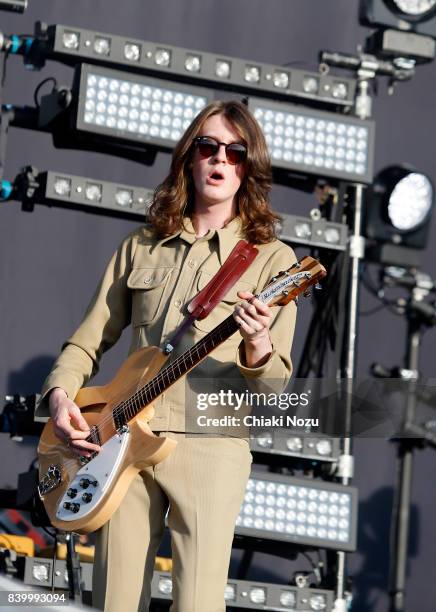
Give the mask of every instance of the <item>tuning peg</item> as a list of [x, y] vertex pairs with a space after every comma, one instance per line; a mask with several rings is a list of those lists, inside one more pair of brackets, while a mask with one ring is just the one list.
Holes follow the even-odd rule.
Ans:
[[318, 290], [322, 290], [322, 287], [320, 283], [316, 283], [314, 286], [315, 289]]
[[310, 290], [308, 290], [304, 292], [303, 295], [306, 299], [307, 298], [311, 296], [311, 294]]
[[297, 261], [298, 262], [296, 262], [291, 266], [292, 270], [294, 268], [301, 268], [301, 263]]

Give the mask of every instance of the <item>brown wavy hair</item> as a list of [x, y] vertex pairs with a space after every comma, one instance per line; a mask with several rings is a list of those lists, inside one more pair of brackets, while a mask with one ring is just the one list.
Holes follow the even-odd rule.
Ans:
[[272, 180], [271, 164], [265, 138], [259, 125], [244, 103], [237, 101], [214, 101], [202, 110], [187, 129], [173, 151], [170, 173], [155, 191], [148, 215], [148, 220], [153, 226], [158, 237], [166, 237], [175, 233], [183, 227], [183, 214], [192, 216], [195, 192], [192, 174], [193, 141], [199, 135], [206, 120], [213, 115], [223, 115], [229, 122], [247, 146], [247, 155], [244, 176], [236, 196], [238, 214], [242, 222], [242, 231], [246, 239], [254, 243], [269, 243], [276, 237], [275, 226], [280, 217], [271, 208], [269, 197]]

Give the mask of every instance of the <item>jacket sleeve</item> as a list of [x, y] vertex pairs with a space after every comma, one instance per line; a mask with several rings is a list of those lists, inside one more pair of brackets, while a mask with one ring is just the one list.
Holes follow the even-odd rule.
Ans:
[[[265, 391], [268, 387], [272, 392], [280, 393], [286, 388], [292, 373], [292, 364], [290, 355], [295, 329], [297, 308], [294, 301], [291, 301], [283, 307], [272, 307], [273, 313], [273, 318], [270, 328], [270, 335], [273, 349], [267, 361], [259, 367], [247, 367], [244, 363], [244, 347], [243, 340], [239, 345], [236, 358], [236, 364], [240, 372], [245, 378], [249, 387], [253, 391]], [[260, 293], [271, 278], [279, 272], [288, 269], [297, 259], [292, 249], [282, 242], [280, 247], [273, 255], [262, 271], [256, 291]]]
[[131, 313], [131, 297], [127, 284], [137, 240], [137, 229], [124, 240], [111, 259], [99, 283], [95, 293], [86, 311], [83, 321], [73, 335], [63, 344], [62, 349], [42, 387], [41, 396], [35, 410], [35, 420], [46, 420], [49, 416], [48, 395], [53, 388], [60, 387], [65, 390], [69, 398], [74, 399], [81, 387], [98, 372], [100, 358], [119, 338], [124, 328], [130, 323]]

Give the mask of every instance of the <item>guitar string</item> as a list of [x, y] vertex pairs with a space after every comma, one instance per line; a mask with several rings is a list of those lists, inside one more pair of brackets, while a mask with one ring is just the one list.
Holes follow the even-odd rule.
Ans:
[[[174, 374], [174, 369], [182, 364], [186, 367], [186, 361], [187, 357], [191, 358], [195, 350], [200, 360], [207, 355], [208, 350], [205, 355], [200, 356], [199, 349], [203, 349], [210, 339], [214, 340], [214, 335], [221, 334], [222, 331], [230, 331], [223, 328], [231, 324], [236, 323], [232, 315], [231, 315], [192, 347], [180, 356], [174, 362], [170, 364], [153, 379], [129, 398], [113, 409], [110, 414], [103, 418], [97, 425], [92, 427], [97, 428], [97, 435], [100, 427], [103, 428], [108, 422], [112, 423], [114, 416], [124, 412], [127, 404], [128, 409], [133, 408], [137, 410], [146, 407], [141, 405], [138, 407], [133, 403], [141, 400], [141, 394], [145, 393], [145, 395], [156, 386], [156, 382], [164, 381], [166, 375], [169, 379], [169, 373]], [[265, 302], [266, 298], [272, 296], [264, 296], [270, 290], [266, 288], [257, 296], [260, 301]], [[84, 440], [92, 441], [93, 433]], [[227, 338], [219, 338], [221, 344]], [[72, 464], [76, 464], [77, 460], [70, 460]], [[147, 401], [148, 404], [154, 399], [153, 398]], [[212, 348], [215, 348], [215, 344], [212, 344]], [[151, 387], [146, 391], [144, 390], [148, 387]]]
[[[204, 348], [203, 343], [206, 344], [208, 339], [213, 339], [215, 333], [217, 334], [227, 330], [221, 329], [221, 327], [228, 326], [229, 323], [233, 325], [234, 320], [232, 315], [231, 315], [216, 327], [217, 328], [211, 332], [190, 349], [184, 353], [174, 362], [165, 368], [153, 379], [129, 398], [113, 409], [111, 414], [117, 416], [122, 413], [131, 408], [135, 410], [140, 409], [145, 406], [136, 406], [134, 402], [141, 402], [142, 396], [147, 394], [149, 390], [153, 390], [157, 383], [164, 382], [165, 375], [169, 377], [169, 371], [172, 367], [173, 369], [183, 361], [185, 366], [185, 356], [189, 356], [191, 359], [191, 351], [196, 350], [199, 357], [199, 348]], [[271, 287], [267, 287], [257, 296], [260, 301], [265, 302], [267, 298], [271, 298], [271, 294], [268, 295], [272, 289]], [[295, 284], [294, 277], [298, 274], [302, 274], [306, 270], [301, 270], [297, 273], [290, 276], [287, 284]], [[107, 419], [111, 421], [111, 416], [108, 415]], [[104, 423], [104, 419], [97, 426]], [[220, 342], [224, 341], [225, 339], [220, 338]], [[133, 418], [135, 413], [129, 417]], [[214, 343], [212, 348], [215, 348]], [[150, 389], [145, 389], [150, 386]], [[312, 275], [312, 282], [314, 280]]]
[[[127, 408], [141, 409], [147, 406], [135, 406], [134, 402], [138, 401], [142, 398], [139, 394], [147, 393], [146, 388], [150, 387], [149, 391], [156, 386], [156, 382], [164, 381], [165, 376], [169, 377], [169, 372], [174, 375], [174, 369], [182, 364], [186, 367], [186, 358], [196, 351], [199, 359], [200, 360], [206, 356], [216, 346], [212, 343], [212, 348], [204, 355], [200, 357], [199, 348], [203, 349], [209, 340], [213, 340], [215, 335], [224, 331], [231, 331], [223, 329], [226, 326], [236, 324], [232, 314], [192, 347], [186, 351], [157, 375], [150, 381], [129, 398], [113, 409], [110, 414], [105, 417], [91, 429], [97, 429], [97, 435], [100, 427], [103, 427], [114, 420], [114, 416], [124, 412], [126, 407], [125, 404], [132, 402]], [[272, 289], [267, 287], [257, 296], [259, 300], [265, 303], [266, 298], [272, 295], [264, 295]], [[77, 459], [65, 461], [64, 466], [76, 464]], [[90, 434], [84, 441], [92, 441], [94, 434]], [[220, 344], [228, 338], [219, 338]], [[310, 281], [314, 282], [315, 279], [313, 275]], [[193, 364], [186, 370], [186, 372], [192, 368]], [[291, 276], [291, 284], [295, 284], [293, 281]], [[147, 402], [149, 403], [152, 401], [153, 398]], [[304, 288], [299, 287], [300, 291]], [[312, 283], [306, 281], [309, 285]], [[179, 367], [179, 376], [181, 374]], [[300, 273], [305, 270], [300, 270]]]
[[[230, 330], [219, 329], [224, 328], [225, 324], [228, 328], [230, 323], [231, 325], [234, 320], [232, 315], [231, 315], [221, 323], [211, 332], [178, 358], [172, 363], [167, 366], [164, 371], [163, 371], [158, 374], [162, 374], [166, 370], [174, 369], [175, 365], [179, 365], [183, 362], [186, 367], [186, 365], [184, 357], [189, 353], [195, 349], [201, 348], [205, 348], [199, 346], [207, 343], [208, 339], [213, 338], [214, 335], [222, 332], [223, 331], [231, 331], [231, 327]], [[97, 424], [99, 428], [114, 421], [111, 415], [107, 415]], [[64, 464], [65, 469], [70, 466], [76, 465], [78, 459], [67, 460]], [[137, 392], [133, 395], [136, 395], [144, 390], [145, 387], [151, 385], [152, 381], [148, 383]], [[92, 441], [92, 434], [83, 440], [87, 441]], [[219, 343], [223, 342], [227, 338], [219, 338]], [[204, 356], [197, 355], [201, 359], [207, 355], [207, 351]], [[233, 333], [237, 330], [237, 326], [233, 331]], [[115, 408], [120, 408], [122, 404], [118, 406]], [[211, 348], [215, 348], [215, 343]]]
[[[197, 358], [201, 359], [207, 355], [208, 350], [205, 355], [200, 355], [200, 350], [206, 348], [206, 344], [210, 341], [212, 341], [211, 351], [216, 345], [213, 340], [217, 339], [221, 343], [227, 338], [215, 338], [215, 336], [221, 336], [222, 332], [228, 333], [233, 325], [234, 319], [232, 314], [214, 329], [192, 347], [186, 351], [162, 370], [150, 381], [137, 391], [129, 398], [114, 408], [111, 413], [102, 419], [97, 425], [99, 427], [113, 421], [113, 418], [118, 416], [123, 413], [125, 409], [136, 408], [141, 408], [145, 406], [136, 406], [134, 402], [141, 401], [141, 396], [146, 395], [151, 391], [158, 387], [161, 382], [165, 382], [166, 377], [169, 381], [170, 370], [173, 376], [176, 368], [179, 368], [179, 375], [181, 375], [180, 370], [181, 365], [187, 366], [186, 362], [188, 358], [192, 361], [192, 357], [197, 351]], [[237, 326], [233, 331], [233, 333], [237, 330]], [[159, 393], [164, 391], [159, 389]], [[86, 438], [85, 441], [91, 441]]]

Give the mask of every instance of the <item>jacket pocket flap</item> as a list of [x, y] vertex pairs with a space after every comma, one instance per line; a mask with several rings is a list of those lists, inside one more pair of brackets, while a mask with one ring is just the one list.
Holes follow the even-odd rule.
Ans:
[[145, 290], [158, 287], [164, 284], [171, 272], [172, 268], [134, 268], [129, 275], [127, 282], [127, 286], [132, 289], [138, 289]]

